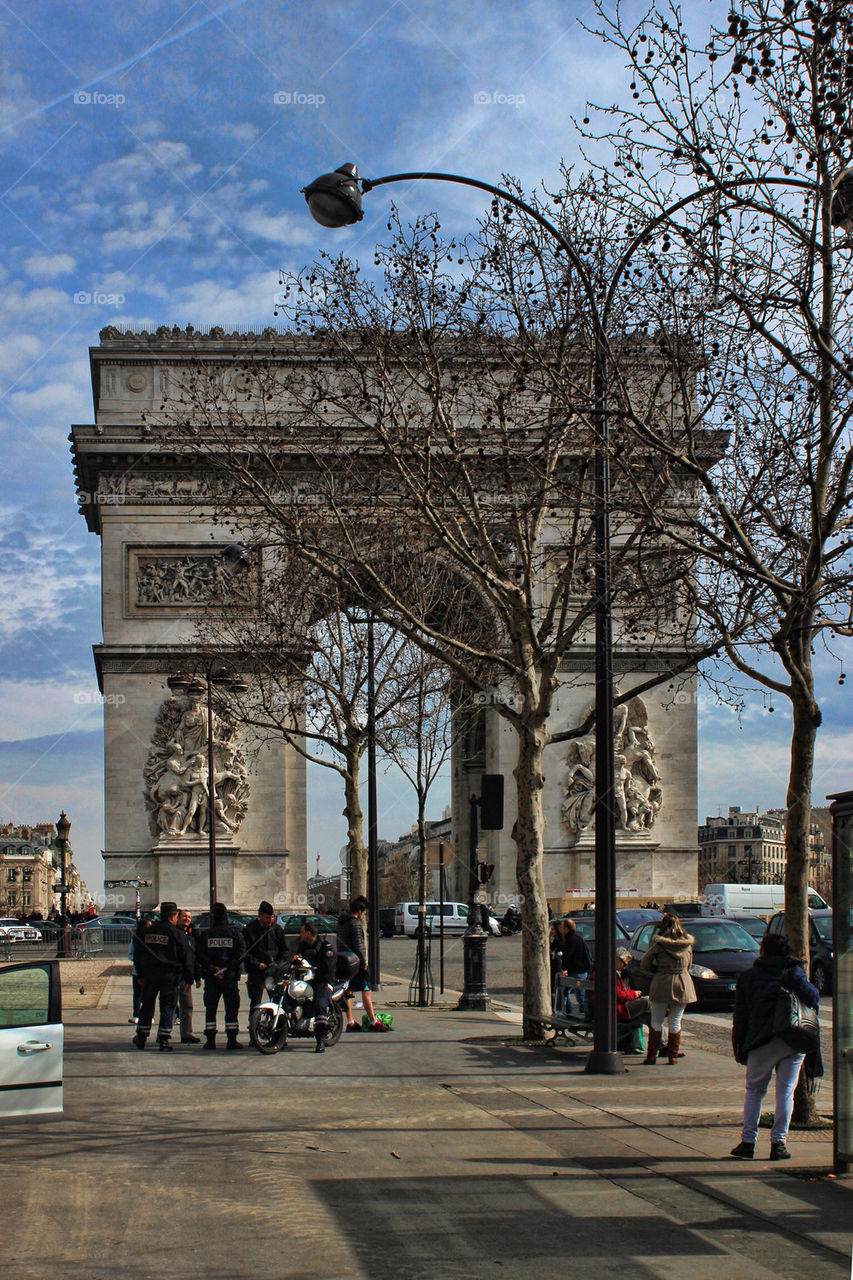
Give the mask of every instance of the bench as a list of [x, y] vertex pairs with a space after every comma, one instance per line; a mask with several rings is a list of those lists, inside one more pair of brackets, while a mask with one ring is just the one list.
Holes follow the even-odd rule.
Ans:
[[[562, 1037], [570, 1044], [588, 1043], [593, 1033], [593, 1013], [590, 994], [595, 988], [595, 982], [588, 978], [559, 974], [556, 979], [554, 991], [554, 1004], [558, 1007], [564, 1004], [564, 995], [569, 991], [581, 991], [583, 1010], [576, 1013], [554, 1012], [542, 1023], [555, 1031], [557, 1037]], [[635, 1031], [647, 1024], [646, 1016], [617, 1022], [617, 1046], [623, 1051], [630, 1046]]]

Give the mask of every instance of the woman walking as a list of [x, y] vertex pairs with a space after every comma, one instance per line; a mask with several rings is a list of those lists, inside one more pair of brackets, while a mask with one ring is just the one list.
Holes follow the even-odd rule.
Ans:
[[736, 987], [732, 1034], [732, 1044], [736, 1060], [746, 1067], [746, 1090], [740, 1143], [730, 1153], [736, 1159], [753, 1159], [762, 1102], [774, 1069], [776, 1074], [775, 1119], [770, 1134], [770, 1160], [790, 1159], [786, 1141], [792, 1113], [794, 1093], [804, 1059], [810, 1079], [823, 1075], [819, 1039], [798, 1042], [798, 1032], [777, 1032], [774, 1027], [777, 1001], [781, 991], [792, 991], [804, 1005], [817, 1010], [820, 994], [808, 981], [799, 961], [791, 956], [787, 941], [782, 935], [766, 934], [760, 945], [759, 956], [751, 968], [740, 975]]
[[692, 964], [693, 937], [686, 933], [677, 916], [665, 914], [641, 963], [642, 969], [653, 974], [649, 992], [651, 1004], [651, 1026], [645, 1065], [655, 1065], [662, 1036], [663, 1019], [668, 1015], [667, 1059], [670, 1065], [677, 1065], [679, 1054], [682, 1016], [686, 1005], [696, 1003], [696, 993], [689, 971]]

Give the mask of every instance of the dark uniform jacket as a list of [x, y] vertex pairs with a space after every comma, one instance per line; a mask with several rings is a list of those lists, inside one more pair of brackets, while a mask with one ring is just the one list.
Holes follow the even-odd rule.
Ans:
[[777, 996], [782, 986], [794, 991], [803, 1004], [816, 1009], [819, 1005], [819, 992], [809, 983], [803, 970], [795, 961], [785, 957], [768, 956], [757, 958], [751, 969], [745, 971], [739, 976], [736, 987], [732, 1032], [732, 1042], [735, 1058], [740, 1064], [745, 1064], [750, 1051], [767, 1043], [774, 1037], [773, 1023]]
[[245, 944], [244, 931], [239, 925], [227, 924], [211, 925], [200, 934], [197, 941], [197, 957], [198, 971], [201, 977], [206, 978], [216, 977], [218, 969], [224, 971], [220, 976], [222, 981], [235, 981], [239, 978], [240, 969], [245, 953]]
[[336, 969], [336, 948], [334, 943], [324, 936], [320, 935], [312, 943], [299, 939], [297, 953], [314, 969], [315, 979], [315, 984], [323, 983], [333, 985]]
[[268, 929], [256, 917], [246, 925], [244, 930], [245, 948], [244, 962], [248, 976], [253, 979], [259, 981], [261, 977], [260, 964], [267, 966], [288, 958], [286, 935], [280, 925], [274, 922]]
[[185, 933], [163, 919], [158, 919], [151, 923], [143, 935], [135, 936], [133, 944], [133, 961], [141, 977], [162, 970], [173, 970], [176, 978], [190, 984], [194, 979], [192, 958]]

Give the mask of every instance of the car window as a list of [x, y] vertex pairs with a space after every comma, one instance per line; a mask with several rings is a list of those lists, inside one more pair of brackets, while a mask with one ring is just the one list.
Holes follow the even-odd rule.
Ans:
[[462, 904], [458, 904], [457, 913], [461, 918], [467, 918], [469, 911], [467, 905]]
[[774, 934], [781, 933], [783, 928], [784, 920], [782, 915], [775, 915], [770, 922], [767, 931]]
[[691, 923], [690, 930], [695, 939], [695, 949], [703, 951], [758, 951], [759, 945], [741, 926], [732, 922], [708, 921], [707, 924], [696, 921]]
[[807, 900], [808, 909], [817, 910], [823, 909], [825, 905], [821, 899], [815, 894], [809, 894]]
[[0, 1029], [43, 1024], [49, 1022], [50, 1008], [50, 978], [48, 969], [37, 966], [0, 971]]
[[641, 929], [637, 936], [636, 943], [636, 949], [641, 950], [647, 950], [654, 932], [655, 927], [654, 923], [649, 923]]
[[832, 915], [823, 915], [812, 918], [811, 925], [813, 930], [819, 938], [830, 943], [832, 939]]

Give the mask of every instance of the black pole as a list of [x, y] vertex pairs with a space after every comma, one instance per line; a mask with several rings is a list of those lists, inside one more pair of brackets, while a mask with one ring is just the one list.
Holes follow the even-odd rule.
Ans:
[[595, 467], [595, 506], [594, 529], [595, 553], [595, 776], [594, 799], [595, 840], [595, 973], [597, 997], [594, 1004], [593, 1049], [585, 1068], [589, 1073], [616, 1074], [624, 1070], [622, 1056], [617, 1052], [615, 986], [615, 895], [616, 891], [614, 754], [613, 733], [612, 610], [610, 563], [610, 521], [609, 426], [606, 405], [607, 358], [605, 335], [594, 316], [595, 334], [594, 396]]
[[217, 886], [215, 820], [214, 744], [211, 688], [212, 682], [212, 674], [208, 670], [207, 681], [207, 716], [208, 738], [208, 826], [209, 866], [209, 907], [212, 919], [213, 906], [218, 899]]
[[368, 896], [370, 907], [370, 915], [368, 935], [368, 967], [372, 984], [376, 989], [380, 988], [379, 903], [376, 773], [375, 687], [374, 616], [370, 610], [367, 621], [367, 727], [368, 749]]
[[477, 874], [478, 822], [477, 808], [480, 802], [479, 798], [472, 794], [470, 798], [469, 816], [468, 917], [469, 923], [463, 938], [463, 971], [464, 975], [463, 990], [457, 1006], [458, 1010], [483, 1011], [489, 1008], [489, 1000], [486, 985], [486, 961], [485, 954], [486, 934], [481, 925], [480, 905], [477, 899], [479, 882]]

